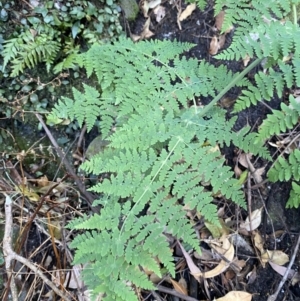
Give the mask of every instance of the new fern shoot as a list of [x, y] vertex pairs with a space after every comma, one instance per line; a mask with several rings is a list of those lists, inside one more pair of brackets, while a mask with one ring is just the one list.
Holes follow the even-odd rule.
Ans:
[[[95, 73], [99, 84], [96, 88], [85, 85], [81, 91], [73, 89], [73, 99], [63, 97], [49, 116], [50, 120], [70, 118], [78, 120], [80, 124], [86, 123], [89, 130], [98, 119], [103, 137], [110, 142], [103, 150], [81, 166], [88, 173], [108, 175], [91, 189], [100, 196], [96, 203], [102, 206], [101, 212], [90, 217], [85, 216], [69, 223], [71, 229], [86, 230], [76, 236], [71, 245], [76, 249], [74, 262], [87, 264], [83, 272], [83, 277], [86, 284], [96, 295], [101, 292], [106, 293], [105, 300], [138, 301], [134, 288], [153, 289], [153, 285], [144, 272], [144, 268], [160, 275], [162, 266], [173, 276], [175, 272], [172, 254], [166, 236], [173, 236], [199, 251], [199, 241], [193, 228], [194, 221], [187, 216], [186, 211], [196, 209], [199, 215], [211, 222], [217, 224], [217, 203], [214, 197], [217, 193], [243, 207], [245, 206], [244, 195], [238, 180], [234, 179], [232, 169], [225, 165], [225, 160], [216, 146], [233, 144], [246, 151], [268, 157], [264, 148], [252, 145], [254, 134], [248, 134], [249, 128], [244, 129], [237, 133], [232, 130], [236, 117], [229, 120], [225, 117], [226, 111], [216, 106], [202, 107], [198, 100], [205, 96], [215, 97], [218, 92], [222, 90], [222, 94], [235, 83], [241, 86], [249, 84], [243, 77], [248, 70], [241, 74], [234, 75], [223, 66], [217, 68], [207, 63], [192, 59], [187, 60], [182, 54], [194, 45], [168, 41], [145, 41], [135, 44], [129, 40], [123, 39], [112, 45], [94, 46], [87, 52], [78, 57], [78, 63], [86, 68], [88, 77]], [[204, 181], [211, 186], [203, 186]]]

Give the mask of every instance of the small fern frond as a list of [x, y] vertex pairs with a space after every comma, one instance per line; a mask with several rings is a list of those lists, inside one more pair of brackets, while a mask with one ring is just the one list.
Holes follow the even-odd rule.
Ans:
[[288, 159], [283, 158], [285, 157], [279, 156], [274, 166], [269, 170], [268, 175], [269, 180], [273, 182], [280, 181], [287, 181], [291, 179], [292, 178], [299, 182], [300, 178], [300, 151], [296, 148], [290, 155], [289, 153]]
[[[94, 88], [84, 84], [84, 92], [81, 92], [75, 88], [72, 88], [73, 94], [75, 101], [71, 99], [66, 97], [62, 97], [59, 101], [54, 107], [52, 111], [48, 116], [48, 120], [55, 118], [65, 119], [70, 118], [72, 121], [76, 119], [81, 126], [86, 122], [88, 131], [93, 127], [98, 117], [101, 115], [104, 122], [100, 126], [102, 130], [104, 137], [107, 136], [111, 129], [111, 121], [114, 115], [109, 111], [104, 99], [100, 98], [99, 92]], [[109, 122], [106, 121], [108, 118]], [[108, 122], [109, 127], [107, 126]]]
[[290, 195], [288, 200], [286, 204], [286, 208], [298, 208], [300, 204], [300, 187], [296, 182], [292, 182], [292, 190], [290, 191]]
[[72, 53], [62, 60], [61, 62], [54, 66], [54, 73], [59, 73], [66, 69], [71, 69], [75, 67], [76, 65], [77, 55], [76, 53]]
[[281, 110], [273, 110], [271, 114], [267, 115], [267, 118], [263, 122], [256, 137], [255, 142], [257, 143], [262, 142], [267, 139], [274, 135], [279, 135], [280, 133], [284, 133], [288, 129], [292, 129], [298, 122], [300, 115], [300, 105], [299, 101], [292, 96], [289, 97], [290, 104], [288, 107], [285, 103], [281, 103]]
[[39, 62], [45, 62], [48, 73], [60, 48], [60, 43], [54, 39], [53, 35], [49, 34], [47, 27], [43, 27], [47, 33], [44, 32], [36, 34], [32, 31], [28, 30], [20, 34], [19, 38], [13, 38], [9, 40], [5, 41], [4, 46], [2, 53], [4, 60], [4, 64], [3, 68], [5, 68], [9, 62], [11, 65], [12, 70], [11, 75], [12, 77], [16, 76], [26, 68], [32, 68], [36, 66]]

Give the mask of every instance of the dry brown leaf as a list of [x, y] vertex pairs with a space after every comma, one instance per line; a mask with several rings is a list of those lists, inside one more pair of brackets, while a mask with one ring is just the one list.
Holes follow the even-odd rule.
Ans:
[[153, 12], [156, 17], [156, 21], [159, 23], [164, 17], [166, 13], [166, 11], [165, 7], [164, 7], [160, 5], [159, 5], [153, 9]]
[[226, 39], [226, 35], [225, 34], [221, 34], [223, 35], [220, 35], [218, 39], [219, 45], [219, 49], [222, 49], [225, 43]]
[[218, 53], [218, 51], [220, 48], [219, 42], [217, 36], [214, 36], [211, 41], [210, 43], [210, 47], [209, 52], [211, 55], [214, 55]]
[[252, 158], [252, 154], [249, 154], [243, 153], [239, 156], [238, 161], [243, 167], [244, 167], [248, 169], [249, 169], [248, 163]]
[[262, 173], [263, 175], [265, 171], [265, 167], [261, 167], [263, 168], [259, 168], [254, 171], [254, 173], [252, 173], [252, 177], [254, 178], [256, 184], [258, 184], [262, 182], [263, 182]]
[[170, 280], [172, 284], [173, 285], [175, 290], [180, 293], [185, 295], [189, 295], [188, 294], [186, 287], [185, 287], [180, 283], [176, 281], [171, 278], [170, 279]]
[[[287, 268], [283, 266], [277, 264], [270, 261], [269, 263], [272, 268], [278, 273], [283, 276], [284, 276], [287, 270]], [[296, 271], [291, 269], [288, 274], [288, 279], [289, 279], [293, 278], [296, 272], [294, 272]]]
[[217, 16], [216, 14], [215, 21], [215, 25], [218, 30], [221, 31], [223, 24], [225, 16], [225, 11], [221, 11]]
[[248, 280], [247, 284], [251, 284], [254, 283], [257, 278], [257, 271], [256, 266], [254, 266], [252, 271], [247, 274], [246, 277]]
[[180, 247], [185, 258], [191, 273], [198, 281], [198, 278], [193, 275], [196, 275], [201, 274], [201, 272], [199, 268], [195, 264], [190, 256], [185, 250], [183, 246], [181, 245], [179, 241], [178, 242], [178, 243]]
[[138, 42], [136, 41], [140, 40], [141, 37], [139, 35], [131, 34], [130, 33], [130, 38], [131, 38], [133, 42]]
[[261, 254], [265, 253], [264, 244], [261, 234], [256, 231], [254, 235], [254, 243], [255, 247], [259, 250]]
[[242, 173], [242, 170], [236, 165], [235, 164], [234, 171], [236, 178], [239, 178]]
[[247, 230], [248, 231], [252, 231], [258, 228], [260, 225], [261, 224], [262, 212], [263, 206], [262, 208], [254, 210], [251, 214], [251, 222], [250, 219], [250, 215], [246, 218], [245, 222], [241, 223], [240, 226], [242, 228]]
[[228, 293], [223, 297], [216, 299], [216, 301], [251, 301], [252, 297], [252, 294], [242, 291], [232, 291]]
[[[300, 277], [299, 273], [292, 269], [288, 271], [288, 279], [292, 279], [292, 285], [294, 285], [299, 282], [300, 282]], [[269, 263], [272, 268], [278, 273], [283, 276], [284, 276], [287, 270], [287, 268], [283, 266], [281, 266], [277, 264], [270, 261]]]
[[265, 253], [261, 255], [261, 260], [264, 262], [272, 262], [280, 266], [286, 264], [288, 261], [289, 263], [289, 256], [285, 253], [279, 250], [266, 250], [266, 252]]
[[83, 265], [79, 264], [78, 265], [74, 265], [72, 269], [68, 272], [67, 273], [65, 279], [64, 287], [67, 287], [73, 289], [78, 289], [80, 290], [84, 288], [84, 284], [82, 280], [81, 279], [81, 272], [83, 268]]
[[49, 181], [47, 177], [48, 176], [42, 176], [41, 178], [37, 179], [37, 183], [38, 187], [43, 187], [48, 185]]
[[132, 34], [130, 35], [132, 40], [135, 42], [148, 38], [154, 35], [154, 33], [149, 29], [151, 21], [151, 20], [152, 19], [148, 18], [145, 23], [143, 27], [143, 29], [140, 35], [139, 36], [137, 35]]
[[149, 9], [152, 9], [161, 4], [161, 0], [152, 0], [154, 1], [141, 0], [139, 3], [140, 10], [141, 10], [145, 18], [148, 18], [148, 13]]
[[186, 7], [186, 9], [180, 14], [179, 18], [179, 21], [183, 21], [184, 20], [192, 14], [192, 13], [196, 8], [196, 4], [194, 3], [190, 4]]
[[151, 21], [151, 20], [152, 19], [148, 18], [144, 25], [142, 32], [140, 36], [141, 36], [141, 39], [149, 38], [150, 37], [154, 35], [155, 34], [151, 31], [149, 29]]
[[245, 68], [246, 67], [250, 61], [250, 59], [251, 59], [249, 55], [246, 55], [243, 59], [243, 63]]
[[236, 258], [234, 259], [234, 263], [241, 271], [246, 265], [246, 261], [241, 259], [242, 260], [240, 260]]
[[225, 271], [229, 267], [229, 263], [233, 260], [234, 256], [234, 248], [233, 246], [228, 239], [224, 236], [219, 240], [220, 244], [219, 245], [215, 244], [210, 245], [220, 254], [222, 255], [227, 259], [225, 260], [222, 259], [218, 265], [213, 269], [210, 271], [204, 273], [200, 272], [200, 273], [193, 275], [195, 276], [207, 278], [211, 278], [216, 276], [220, 274]]
[[244, 154], [246, 153], [239, 155], [239, 163], [243, 166], [250, 170], [252, 174], [252, 176], [257, 184], [261, 183], [263, 180], [261, 176], [265, 171], [265, 167], [259, 168], [260, 169], [255, 169], [251, 162], [252, 155], [250, 154]]

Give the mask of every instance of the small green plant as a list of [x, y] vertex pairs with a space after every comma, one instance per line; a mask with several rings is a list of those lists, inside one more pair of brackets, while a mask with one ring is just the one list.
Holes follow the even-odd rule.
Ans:
[[[219, 150], [215, 148], [217, 143], [221, 146], [233, 143], [245, 151], [268, 157], [268, 154], [263, 147], [253, 147], [254, 134], [248, 134], [249, 127], [237, 132], [232, 130], [236, 118], [227, 120], [225, 116], [226, 111], [214, 105], [219, 98], [234, 85], [247, 85], [248, 81], [243, 79], [243, 75], [260, 62], [255, 62], [242, 73], [235, 76], [223, 66], [216, 68], [204, 62], [199, 63], [196, 59], [187, 60], [179, 55], [193, 45], [166, 41], [141, 42], [137, 44], [124, 39], [113, 45], [94, 46], [87, 52], [78, 57], [78, 63], [86, 68], [88, 76], [95, 72], [99, 83], [98, 89], [85, 85], [83, 91], [73, 89], [74, 99], [63, 97], [49, 116], [50, 120], [69, 118], [87, 124], [89, 130], [99, 117], [103, 137], [110, 142], [100, 154], [93, 157], [81, 167], [86, 171], [97, 175], [105, 173], [111, 175], [92, 188], [100, 197], [96, 203], [102, 205], [101, 212], [89, 218], [85, 216], [70, 223], [70, 228], [89, 230], [76, 236], [71, 245], [77, 250], [73, 263], [89, 263], [83, 272], [84, 281], [95, 293], [106, 292], [105, 300], [137, 300], [133, 286], [149, 289], [154, 287], [142, 270], [146, 268], [160, 275], [162, 270], [156, 259], [174, 276], [174, 264], [167, 240], [166, 235], [171, 235], [184, 241], [199, 252], [199, 242], [191, 223], [185, 211], [195, 209], [208, 221], [218, 224], [217, 207], [214, 203], [214, 194], [218, 193], [244, 207], [244, 196], [240, 186]], [[204, 96], [214, 96], [222, 90], [211, 104], [203, 108], [196, 100]], [[210, 183], [211, 187], [203, 186], [203, 182]]]
[[[166, 235], [181, 239], [192, 248], [199, 250], [199, 243], [189, 219], [185, 212], [194, 208], [209, 222], [218, 223], [215, 200], [216, 193], [244, 207], [243, 194], [240, 186], [218, 149], [213, 147], [217, 144], [221, 146], [232, 144], [245, 151], [271, 159], [262, 145], [267, 136], [278, 132], [278, 126], [272, 128], [272, 118], [268, 117], [258, 134], [250, 133], [247, 127], [238, 132], [232, 130], [236, 118], [226, 119], [224, 110], [214, 105], [234, 84], [245, 88], [234, 109], [238, 111], [264, 99], [268, 100], [276, 93], [281, 95], [285, 87], [289, 88], [299, 80], [297, 40], [298, 25], [289, 21], [282, 23], [276, 19], [288, 15], [299, 1], [248, 1], [218, 0], [216, 4], [216, 13], [222, 9], [227, 8], [225, 27], [232, 22], [237, 25], [236, 34], [231, 47], [218, 57], [226, 59], [239, 59], [247, 56], [258, 58], [240, 74], [233, 74], [223, 66], [216, 68], [206, 63], [192, 59], [188, 60], [180, 54], [193, 45], [164, 41], [142, 42], [138, 44], [123, 39], [113, 45], [93, 46], [87, 53], [77, 56], [77, 62], [87, 70], [88, 77], [95, 73], [99, 84], [98, 88], [85, 85], [82, 91], [73, 88], [73, 98], [63, 97], [48, 117], [51, 122], [67, 119], [78, 120], [80, 124], [86, 123], [89, 129], [99, 120], [103, 138], [110, 142], [102, 151], [81, 166], [85, 171], [98, 175], [106, 175], [92, 190], [100, 194], [96, 203], [102, 206], [101, 212], [90, 217], [85, 216], [69, 223], [70, 228], [86, 231], [76, 236], [71, 245], [76, 249], [74, 263], [87, 263], [83, 273], [84, 280], [94, 294], [105, 293], [105, 300], [137, 300], [134, 287], [152, 289], [153, 285], [144, 273], [146, 268], [160, 275], [162, 264], [173, 276], [174, 266]], [[282, 105], [282, 113], [275, 113], [280, 130], [291, 128], [298, 120], [298, 104], [291, 98], [291, 107]], [[296, 151], [286, 164], [282, 159], [277, 160], [284, 169], [284, 179], [289, 179], [291, 174], [298, 179], [294, 164], [300, 160]], [[258, 73], [253, 84], [242, 77], [261, 62], [265, 64], [265, 72]], [[209, 95], [214, 100], [203, 108], [198, 100]], [[293, 182], [294, 194], [299, 193], [299, 185]], [[297, 113], [293, 113], [294, 105]]]
[[75, 66], [74, 62], [75, 54], [79, 52], [81, 46], [88, 47], [95, 43], [103, 43], [114, 39], [120, 36], [122, 29], [119, 22], [119, 16], [120, 8], [112, 1], [103, 2], [96, 5], [89, 1], [75, 1], [72, 0], [63, 2], [46, 1], [42, 4], [37, 6], [29, 12], [23, 10], [24, 17], [22, 20], [22, 25], [18, 25], [18, 30], [15, 30], [12, 37], [6, 38], [2, 51], [3, 61], [3, 71], [7, 65], [11, 68], [10, 76], [13, 77], [17, 76], [27, 68], [33, 68], [40, 62], [45, 62], [48, 72], [54, 64], [54, 72], [57, 73], [65, 69], [69, 69]]
[[[290, 96], [289, 100], [290, 104], [288, 106], [283, 103], [281, 105], [281, 110], [273, 110], [271, 114], [265, 119], [257, 135], [256, 139], [259, 143], [264, 140], [270, 138], [275, 135], [278, 135], [294, 128], [299, 123], [300, 113], [300, 106], [299, 99]], [[286, 205], [287, 208], [298, 208], [300, 204], [300, 186], [296, 183], [300, 181], [300, 171], [299, 167], [300, 159], [300, 151], [296, 148], [290, 152], [287, 159], [282, 155], [279, 156], [268, 173], [268, 179], [272, 182], [293, 180], [290, 195]]]
[[[286, 0], [269, 2], [258, 0], [253, 1], [243, 0], [237, 4], [235, 0], [226, 1], [218, 0], [216, 6], [216, 14], [225, 7], [226, 15], [224, 29], [235, 23], [238, 24], [231, 47], [217, 56], [222, 59], [241, 59], [247, 56], [251, 58], [256, 57], [263, 59], [264, 71], [258, 72], [255, 76], [255, 83], [244, 89], [235, 106], [235, 112], [240, 111], [262, 100], [270, 100], [277, 94], [278, 98], [283, 98], [283, 92], [300, 86], [300, 53], [299, 49], [300, 33], [298, 22], [299, 0], [291, 1]], [[267, 116], [260, 128], [255, 141], [260, 144], [273, 136], [294, 128], [298, 122], [300, 115], [299, 101], [290, 96], [288, 105], [281, 103], [281, 110], [273, 110], [271, 114]], [[297, 168], [299, 155], [297, 150], [291, 152], [287, 160], [280, 156], [275, 164], [268, 173], [269, 180], [273, 182], [293, 179], [298, 181]], [[298, 207], [300, 203], [299, 185], [293, 181], [290, 197], [287, 203], [287, 207]]]

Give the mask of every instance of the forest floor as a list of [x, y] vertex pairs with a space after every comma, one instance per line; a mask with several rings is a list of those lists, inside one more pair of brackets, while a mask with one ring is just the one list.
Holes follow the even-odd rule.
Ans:
[[[262, 250], [277, 250], [282, 257], [287, 255], [292, 258], [300, 231], [300, 209], [285, 209], [291, 187], [291, 183], [268, 183], [264, 173], [262, 185], [256, 185], [252, 180], [245, 184], [245, 194], [247, 194], [248, 212], [235, 207], [230, 202], [226, 203], [224, 218], [226, 222], [235, 221], [230, 230], [236, 233], [241, 242], [234, 247], [235, 261], [230, 263], [227, 269], [210, 278], [202, 278], [199, 282], [191, 275], [183, 254], [174, 247], [174, 255], [177, 260], [177, 277], [171, 281], [166, 279], [158, 280], [159, 286], [156, 292], [141, 292], [140, 297], [141, 301], [152, 300], [217, 300], [231, 291], [244, 291], [252, 294], [252, 301], [266, 301], [277, 289], [282, 278], [282, 269], [275, 270], [268, 261], [264, 261]], [[87, 204], [78, 204], [78, 195], [74, 188], [60, 181], [54, 192], [52, 186], [59, 176], [63, 177], [63, 172], [57, 175], [56, 170], [60, 170], [60, 160], [52, 159], [52, 154], [47, 152], [48, 161], [44, 162], [39, 152], [33, 154], [48, 172], [40, 173], [41, 178], [32, 177], [40, 168], [39, 164], [26, 161], [26, 155], [34, 149], [38, 149], [39, 142], [46, 137], [45, 132], [32, 135], [36, 142], [25, 154], [20, 151], [16, 156], [20, 162], [12, 166], [4, 160], [0, 160], [1, 170], [11, 169], [10, 176], [15, 183], [22, 183], [25, 178], [39, 188], [39, 193], [45, 195], [42, 206], [37, 209], [36, 200], [40, 197], [29, 191], [23, 191], [23, 198], [18, 198], [21, 209], [17, 208], [14, 212], [14, 228], [18, 237], [19, 225], [25, 224], [21, 238], [17, 242], [24, 256], [49, 271], [57, 268], [65, 270], [71, 268], [72, 256], [71, 252], [66, 252], [69, 235], [64, 227], [68, 220], [90, 210]], [[210, 54], [211, 40], [216, 35], [214, 10], [212, 5], [201, 11], [197, 8], [179, 24], [178, 20], [179, 10], [184, 11], [187, 5], [177, 0], [177, 5], [162, 1], [161, 6], [165, 8], [162, 19], [157, 19], [151, 8], [146, 18], [141, 11], [135, 21], [128, 23], [124, 21], [128, 36], [136, 38], [146, 34], [152, 35], [151, 39], [166, 39], [192, 43], [196, 45], [184, 56], [208, 61], [216, 66], [223, 64], [233, 71], [238, 72], [245, 68], [243, 61], [220, 61]], [[271, 109], [279, 109], [282, 99], [274, 98], [266, 105], [262, 103], [251, 107], [239, 113], [236, 125], [236, 131], [248, 125], [255, 131]], [[51, 300], [50, 289], [45, 289], [36, 275], [31, 274], [21, 266], [17, 266], [24, 275], [17, 285], [23, 292], [18, 300]], [[296, 261], [291, 268], [294, 275], [287, 280], [276, 300], [300, 301], [300, 292], [298, 271], [300, 267], [300, 253], [296, 252]], [[205, 241], [211, 234], [202, 224], [199, 232], [202, 239], [201, 247], [206, 250], [201, 256], [193, 254], [193, 261], [207, 271], [212, 270], [218, 265], [214, 252]], [[244, 231], [239, 228], [240, 221], [246, 219], [249, 213], [263, 207], [261, 221], [255, 231]], [[219, 103], [228, 110], [228, 116], [231, 116], [234, 103], [241, 92], [239, 88], [232, 88]], [[236, 149], [226, 147], [221, 150], [232, 169], [240, 163]], [[75, 135], [57, 133], [51, 128], [52, 134], [59, 140], [62, 136], [67, 142], [62, 143], [66, 150], [76, 148]], [[71, 286], [56, 274], [57, 286], [67, 287], [76, 300], [90, 300], [77, 297], [78, 282]], [[267, 171], [271, 164], [260, 159], [252, 158], [253, 165], [256, 169], [263, 168]], [[0, 171], [0, 189], [13, 190], [5, 179], [7, 174]], [[81, 154], [83, 157], [88, 144], [98, 134], [93, 132], [89, 136], [85, 136]], [[76, 151], [77, 156], [67, 156], [68, 160], [73, 162], [72, 168], [76, 170], [81, 159]], [[230, 45], [234, 29], [226, 37], [223, 49]], [[3, 285], [0, 280], [1, 290], [1, 300], [9, 300]], [[30, 134], [30, 128], [22, 125], [17, 129], [23, 137], [23, 130]], [[25, 214], [37, 212], [37, 218], [33, 221]], [[259, 68], [248, 74], [250, 81]], [[0, 269], [2, 275], [7, 274], [3, 263]], [[147, 20], [151, 21], [146, 31], [143, 29]], [[275, 153], [276, 149], [269, 144], [270, 153]], [[54, 167], [54, 174], [50, 175], [49, 166]], [[201, 99], [202, 104], [206, 104], [211, 99]], [[261, 247], [257, 242], [257, 236], [262, 239]], [[57, 220], [57, 216], [64, 216], [64, 220]], [[275, 136], [273, 143], [281, 138]], [[39, 297], [42, 291], [45, 297]], [[289, 265], [289, 260], [284, 266]], [[24, 194], [28, 200], [24, 200]]]

